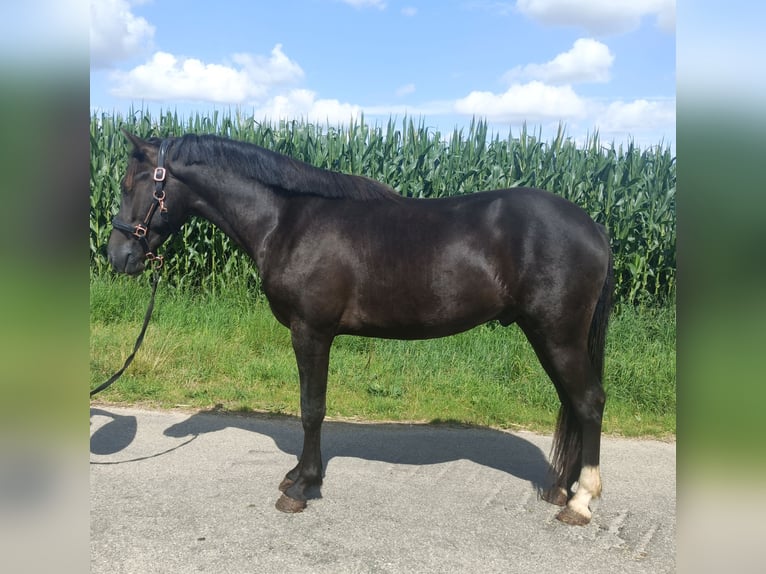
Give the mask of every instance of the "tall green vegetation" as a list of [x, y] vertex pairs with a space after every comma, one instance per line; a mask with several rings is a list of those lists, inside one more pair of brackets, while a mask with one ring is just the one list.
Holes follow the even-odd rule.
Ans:
[[[91, 155], [90, 255], [92, 273], [100, 274], [107, 271], [105, 247], [119, 203], [119, 183], [126, 166], [129, 148], [119, 129], [123, 128], [144, 137], [180, 135], [187, 132], [212, 133], [256, 144], [325, 169], [363, 175], [385, 182], [406, 197], [435, 198], [497, 188], [532, 186], [547, 189], [580, 205], [609, 230], [615, 258], [617, 301], [623, 304], [662, 304], [673, 300], [676, 277], [676, 217], [675, 213], [676, 163], [667, 145], [641, 150], [632, 143], [606, 146], [595, 133], [579, 144], [567, 137], [561, 128], [551, 142], [525, 130], [505, 136], [489, 132], [487, 122], [475, 119], [468, 128], [445, 134], [405, 117], [401, 122], [391, 119], [384, 125], [371, 125], [362, 118], [340, 128], [295, 121], [266, 124], [236, 113], [194, 115], [182, 120], [174, 112], [153, 116], [140, 111], [128, 114], [94, 114], [90, 121]], [[190, 221], [165, 247], [169, 280], [181, 286], [217, 291], [235, 282], [257, 288], [259, 279], [249, 260], [224, 235], [203, 220]]]

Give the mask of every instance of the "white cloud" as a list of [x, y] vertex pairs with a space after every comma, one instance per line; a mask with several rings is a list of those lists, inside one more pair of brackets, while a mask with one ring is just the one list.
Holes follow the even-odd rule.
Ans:
[[408, 17], [413, 17], [418, 14], [417, 13], [417, 8], [412, 6], [406, 6], [401, 9], [401, 14]]
[[595, 122], [602, 134], [621, 133], [635, 133], [658, 130], [658, 128], [675, 127], [676, 116], [674, 99], [658, 99], [652, 100], [638, 99], [629, 102], [615, 101], [609, 104], [595, 116]]
[[115, 62], [140, 55], [151, 45], [154, 36], [155, 28], [143, 18], [135, 16], [131, 11], [131, 4], [136, 4], [136, 1], [122, 0], [90, 0], [90, 44], [91, 66], [95, 68], [103, 68], [108, 67]]
[[675, 0], [632, 0], [626, 1], [604, 0], [517, 0], [516, 9], [529, 17], [547, 24], [566, 26], [576, 26], [584, 28], [594, 35], [614, 34], [630, 31], [639, 27], [644, 16], [654, 16], [657, 25], [663, 30], [672, 33], [675, 28]]
[[396, 91], [396, 97], [402, 97], [412, 94], [416, 91], [416, 87], [414, 83], [410, 83], [405, 85], [400, 86]]
[[551, 86], [538, 81], [533, 81], [526, 84], [514, 84], [506, 92], [499, 94], [483, 91], [474, 91], [464, 98], [457, 100], [454, 105], [454, 110], [460, 114], [473, 115], [484, 117], [491, 121], [501, 121], [505, 122], [522, 121], [534, 122], [539, 121], [563, 120], [582, 117], [586, 112], [586, 103], [569, 85], [559, 86]]
[[656, 22], [658, 27], [665, 32], [671, 34], [675, 34], [676, 24], [676, 9], [675, 0], [670, 0], [665, 2], [661, 2], [661, 5], [656, 14]]
[[305, 89], [295, 89], [283, 94], [278, 95], [272, 98], [264, 105], [254, 110], [253, 115], [257, 118], [263, 118], [272, 120], [287, 119], [301, 119], [315, 123], [344, 124], [353, 118], [357, 118], [363, 111], [361, 106], [341, 102], [335, 99], [317, 99], [315, 92]]
[[567, 84], [589, 82], [607, 82], [609, 78], [609, 70], [615, 58], [605, 44], [589, 38], [577, 39], [569, 51], [559, 54], [552, 60], [543, 64], [531, 64], [521, 67], [516, 67], [505, 74], [504, 79], [509, 82], [521, 79], [532, 79], [555, 84]]
[[381, 10], [385, 9], [386, 5], [385, 0], [341, 0], [345, 3], [355, 8], [359, 8], [372, 7], [377, 8]]
[[241, 65], [243, 69], [254, 83], [270, 86], [292, 83], [302, 78], [304, 73], [301, 67], [284, 54], [281, 44], [276, 44], [269, 57], [247, 54], [235, 54], [232, 58], [235, 63]]
[[303, 70], [283, 53], [281, 45], [277, 44], [269, 57], [246, 54], [235, 54], [232, 58], [234, 65], [205, 63], [195, 58], [179, 58], [167, 52], [156, 52], [150, 61], [127, 72], [118, 71], [112, 74], [113, 94], [120, 97], [154, 101], [198, 101], [225, 104], [239, 104], [266, 99], [274, 87], [294, 82], [303, 77]]

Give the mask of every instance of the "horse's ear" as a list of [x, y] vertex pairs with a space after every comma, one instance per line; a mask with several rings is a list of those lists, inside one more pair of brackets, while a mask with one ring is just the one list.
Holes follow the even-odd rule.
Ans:
[[142, 155], [147, 156], [150, 149], [152, 149], [152, 145], [148, 141], [144, 140], [123, 128], [121, 130], [128, 140], [132, 143], [134, 152]]

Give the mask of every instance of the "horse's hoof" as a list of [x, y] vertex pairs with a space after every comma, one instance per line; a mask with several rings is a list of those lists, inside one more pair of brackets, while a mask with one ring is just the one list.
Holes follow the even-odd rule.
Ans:
[[545, 501], [558, 506], [566, 506], [568, 498], [566, 490], [564, 488], [555, 486], [542, 492], [541, 497]]
[[293, 485], [295, 481], [292, 480], [286, 477], [281, 481], [281, 482], [278, 488], [283, 493]]
[[302, 501], [291, 498], [284, 494], [283, 494], [276, 503], [275, 508], [281, 512], [290, 513], [298, 513], [303, 511], [307, 505], [306, 501]]
[[557, 519], [562, 522], [569, 525], [582, 526], [589, 524], [591, 518], [590, 516], [586, 516], [577, 512], [568, 506], [565, 506], [556, 516]]

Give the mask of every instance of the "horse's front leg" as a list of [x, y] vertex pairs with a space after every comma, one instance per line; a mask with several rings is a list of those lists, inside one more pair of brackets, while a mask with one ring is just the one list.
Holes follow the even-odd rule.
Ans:
[[300, 381], [301, 416], [304, 433], [303, 449], [297, 466], [287, 473], [279, 487], [283, 494], [276, 503], [276, 509], [285, 512], [301, 512], [306, 506], [306, 489], [322, 484], [323, 468], [320, 443], [321, 425], [325, 416], [327, 379], [330, 347], [334, 337], [321, 334], [303, 325], [291, 328], [292, 341], [298, 366]]

